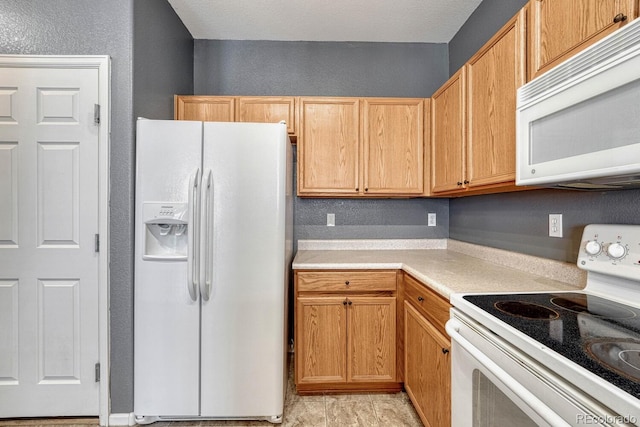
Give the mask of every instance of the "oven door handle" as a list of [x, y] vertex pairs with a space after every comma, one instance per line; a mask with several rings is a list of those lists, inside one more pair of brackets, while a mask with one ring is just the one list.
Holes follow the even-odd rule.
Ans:
[[460, 334], [461, 323], [455, 319], [450, 319], [445, 326], [446, 331], [454, 341], [455, 341], [503, 384], [511, 390], [516, 395], [539, 416], [551, 426], [571, 426], [541, 401], [532, 393], [512, 377], [498, 365], [494, 362]]

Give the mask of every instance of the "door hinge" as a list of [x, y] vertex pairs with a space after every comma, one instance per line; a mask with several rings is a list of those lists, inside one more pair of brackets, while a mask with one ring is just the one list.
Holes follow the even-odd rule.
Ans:
[[94, 247], [94, 249], [96, 253], [100, 251], [100, 239], [99, 234], [95, 234]]
[[95, 364], [95, 382], [100, 382], [100, 364], [99, 362]]
[[100, 118], [101, 120], [100, 111], [100, 105], [98, 104], [94, 104], [94, 124], [96, 125], [100, 125]]

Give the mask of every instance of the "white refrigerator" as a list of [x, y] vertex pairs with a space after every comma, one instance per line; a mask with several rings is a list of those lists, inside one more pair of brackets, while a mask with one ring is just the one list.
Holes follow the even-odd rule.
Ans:
[[292, 249], [292, 155], [285, 124], [226, 123], [139, 119], [137, 123], [137, 142], [134, 319], [134, 411], [136, 422], [143, 424], [161, 420], [205, 418], [214, 419], [264, 419], [276, 423], [282, 421], [286, 377], [287, 295]]

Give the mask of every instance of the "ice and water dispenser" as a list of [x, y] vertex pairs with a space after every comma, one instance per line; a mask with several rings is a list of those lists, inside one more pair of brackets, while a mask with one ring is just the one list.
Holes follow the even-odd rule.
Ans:
[[188, 203], [158, 202], [148, 202], [143, 204], [144, 242], [143, 255], [143, 259], [154, 260], [186, 260], [188, 253]]

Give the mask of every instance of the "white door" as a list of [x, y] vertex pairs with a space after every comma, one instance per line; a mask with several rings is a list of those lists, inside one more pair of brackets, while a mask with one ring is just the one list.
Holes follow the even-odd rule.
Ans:
[[95, 366], [99, 359], [99, 255], [95, 250], [94, 237], [99, 231], [99, 127], [94, 122], [94, 104], [98, 104], [98, 69], [16, 68], [0, 68], [0, 417], [64, 416], [69, 415], [99, 415], [99, 385], [95, 379]]

